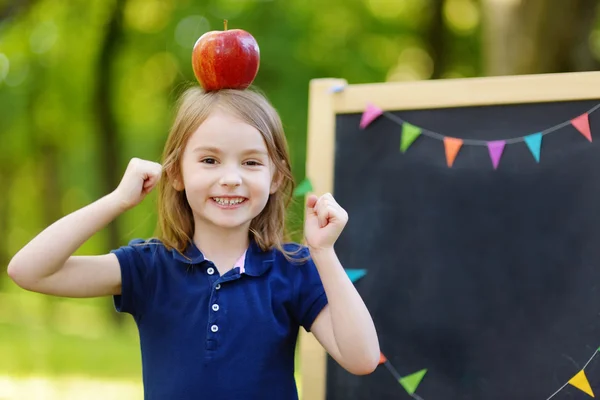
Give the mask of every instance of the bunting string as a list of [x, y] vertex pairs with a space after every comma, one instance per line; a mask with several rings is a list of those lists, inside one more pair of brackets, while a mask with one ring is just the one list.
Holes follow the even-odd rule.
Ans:
[[443, 141], [448, 168], [452, 166], [462, 146], [487, 146], [494, 169], [497, 169], [506, 145], [525, 143], [535, 159], [539, 164], [542, 141], [544, 136], [571, 125], [590, 142], [592, 142], [592, 136], [589, 121], [589, 115], [600, 108], [600, 103], [584, 113], [569, 120], [540, 131], [523, 136], [507, 139], [485, 140], [458, 138], [442, 134], [414, 125], [392, 113], [385, 111], [369, 102], [361, 117], [360, 128], [365, 129], [375, 120], [382, 116], [402, 126], [400, 145], [401, 152], [406, 152], [416, 139], [422, 135], [436, 140]]
[[[383, 353], [380, 353], [380, 358], [379, 365], [384, 365], [395, 379], [413, 399], [418, 400], [425, 400], [415, 393], [426, 373], [428, 369], [424, 369], [404, 377], [400, 375]], [[595, 397], [594, 393], [585, 374], [585, 369], [592, 361], [596, 356], [600, 350], [600, 348], [598, 348], [584, 365], [581, 370], [546, 399], [549, 400], [554, 397], [569, 385], [573, 386], [593, 398]]]
[[[486, 146], [491, 142], [500, 142], [500, 140], [487, 140], [465, 139], [460, 139], [463, 145]], [[572, 124], [572, 120], [569, 120], [536, 133], [544, 136], [548, 134], [561, 129]], [[450, 137], [436, 132], [417, 127], [421, 131], [420, 133], [425, 136], [442, 141]], [[408, 124], [413, 125], [391, 113], [384, 111], [382, 115], [399, 124]], [[506, 144], [515, 144], [517, 143], [526, 142], [529, 135], [525, 136], [502, 140]], [[589, 115], [600, 108], [600, 104], [598, 104], [582, 115]]]

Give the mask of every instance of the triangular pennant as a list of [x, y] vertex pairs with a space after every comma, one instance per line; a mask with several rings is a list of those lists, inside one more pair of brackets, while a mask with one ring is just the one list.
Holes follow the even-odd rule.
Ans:
[[524, 139], [529, 149], [533, 155], [536, 161], [539, 162], [540, 160], [540, 154], [542, 138], [542, 133], [537, 133], [526, 136]]
[[401, 144], [400, 148], [402, 152], [405, 152], [412, 143], [420, 136], [421, 132], [420, 128], [405, 122], [403, 122], [402, 125]]
[[585, 374], [584, 370], [582, 370], [572, 378], [570, 379], [568, 383], [589, 395], [589, 396], [594, 397], [595, 397], [588, 380]]
[[384, 354], [380, 352], [380, 357], [378, 366], [379, 365], [380, 365], [388, 361], [387, 360], [387, 359]]
[[590, 129], [588, 113], [585, 113], [571, 120], [572, 125], [585, 137], [589, 140], [588, 141], [592, 142], [591, 130]]
[[487, 143], [489, 153], [494, 169], [497, 169], [501, 157], [505, 146], [505, 142], [504, 140], [501, 140], [497, 141], [492, 141]]
[[414, 394], [420, 383], [427, 371], [427, 368], [407, 376], [399, 379], [399, 382], [410, 395]]
[[348, 276], [352, 282], [355, 282], [366, 275], [367, 271], [364, 269], [345, 269], [346, 272]]
[[303, 196], [310, 192], [314, 191], [313, 190], [312, 184], [308, 178], [306, 178], [296, 187], [293, 193], [293, 197]]
[[368, 102], [367, 106], [362, 115], [360, 123], [360, 129], [364, 129], [377, 118], [383, 114], [383, 110], [376, 106]]
[[444, 144], [447, 163], [448, 167], [452, 167], [454, 161], [463, 143], [462, 139], [448, 137], [444, 137]]

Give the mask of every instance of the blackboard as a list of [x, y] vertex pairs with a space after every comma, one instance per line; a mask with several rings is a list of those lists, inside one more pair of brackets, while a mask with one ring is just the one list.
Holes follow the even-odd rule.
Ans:
[[[583, 370], [594, 394], [600, 393], [600, 314], [600, 139], [589, 141], [567, 121], [600, 105], [600, 94], [593, 91], [600, 78], [597, 72], [398, 84], [361, 85], [354, 91], [344, 82], [342, 91], [328, 90], [340, 84], [340, 80], [320, 80], [311, 87], [311, 96], [328, 97], [329, 108], [315, 99], [309, 131], [309, 158], [306, 171], [317, 191], [331, 191], [351, 217], [335, 248], [345, 268], [366, 268], [367, 275], [355, 283], [374, 318], [382, 351], [388, 361], [369, 376], [354, 376], [344, 371], [329, 357], [318, 358], [305, 334], [301, 343], [310, 349], [302, 353], [304, 400], [408, 399], [412, 397], [395, 378], [427, 369], [412, 398], [425, 400], [590, 399], [589, 395], [567, 382]], [[450, 169], [447, 164], [442, 141], [422, 135], [404, 152], [400, 152], [401, 120], [434, 132], [458, 138], [481, 140], [512, 139], [562, 124], [561, 128], [544, 136], [538, 163], [524, 142], [506, 145], [497, 169], [493, 168], [486, 146], [463, 146]], [[358, 128], [366, 102], [376, 103], [387, 112], [364, 129]], [[600, 111], [588, 114], [592, 135], [600, 130]], [[413, 93], [438, 93], [437, 101]]]

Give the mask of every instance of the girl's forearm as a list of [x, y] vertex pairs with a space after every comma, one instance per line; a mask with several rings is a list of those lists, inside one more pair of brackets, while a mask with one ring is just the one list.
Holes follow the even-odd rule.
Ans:
[[18, 252], [9, 263], [8, 270], [9, 275], [16, 281], [26, 282], [38, 280], [56, 273], [83, 243], [113, 220], [124, 211], [116, 196], [110, 194], [60, 219], [41, 232]]
[[335, 338], [340, 354], [346, 363], [357, 365], [370, 365], [373, 361], [373, 357], [379, 358], [379, 345], [376, 330], [371, 316], [361, 297], [346, 273], [333, 249], [311, 251], [311, 256], [317, 267], [328, 298], [331, 320]]

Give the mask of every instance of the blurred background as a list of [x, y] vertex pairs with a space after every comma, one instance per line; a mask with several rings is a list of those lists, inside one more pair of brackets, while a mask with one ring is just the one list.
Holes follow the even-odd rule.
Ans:
[[[132, 319], [114, 312], [111, 299], [68, 300], [38, 295], [18, 289], [6, 276], [6, 266], [14, 253], [48, 224], [114, 190], [131, 156], [158, 161], [171, 120], [175, 98], [184, 85], [194, 81], [190, 58], [195, 39], [209, 30], [223, 30], [223, 19], [229, 19], [228, 27], [247, 30], [257, 38], [261, 51], [261, 65], [255, 85], [266, 93], [282, 116], [287, 132], [295, 177], [299, 183], [304, 177], [309, 79], [327, 77], [343, 78], [352, 84], [361, 83], [597, 70], [600, 65], [600, 16], [596, 0], [113, 0], [0, 0], [0, 399], [142, 399], [139, 342]], [[104, 253], [126, 243], [130, 238], [152, 236], [155, 226], [155, 196], [148, 197], [143, 204], [124, 215], [82, 247], [80, 254]], [[292, 206], [289, 216], [292, 229], [300, 230], [301, 204]]]

